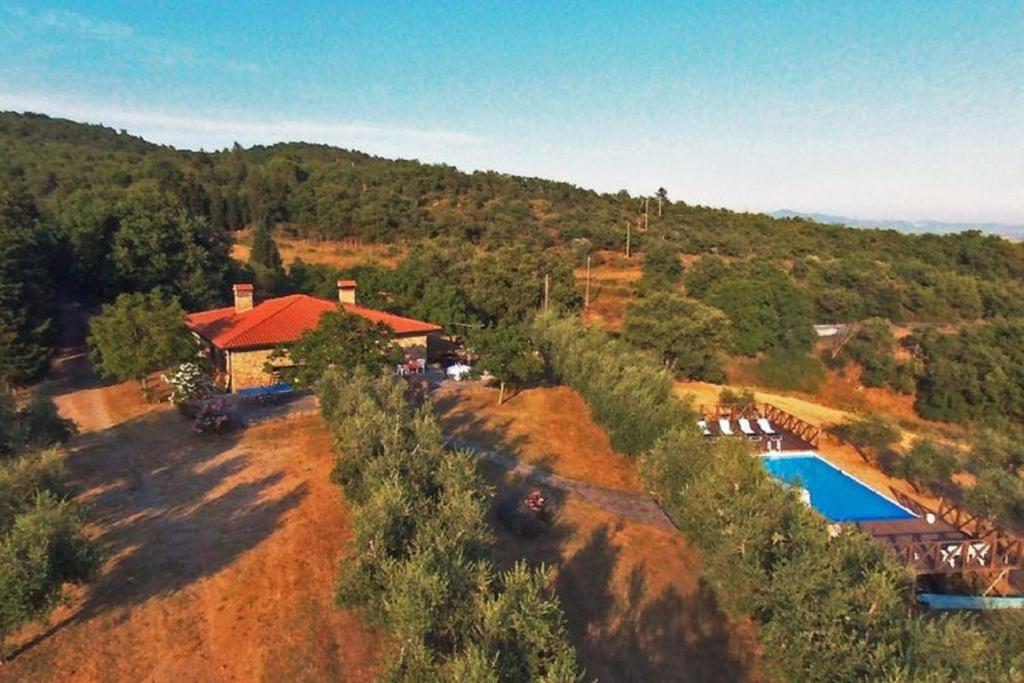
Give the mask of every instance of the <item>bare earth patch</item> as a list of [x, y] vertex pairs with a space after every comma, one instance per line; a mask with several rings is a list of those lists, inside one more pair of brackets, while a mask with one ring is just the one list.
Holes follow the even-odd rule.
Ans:
[[543, 387], [526, 389], [499, 406], [497, 402], [498, 391], [474, 382], [442, 388], [434, 398], [445, 433], [469, 439], [480, 447], [511, 455], [533, 465], [541, 466], [559, 475], [609, 488], [631, 491], [643, 491], [642, 483], [627, 458], [613, 451], [606, 433], [590, 419], [588, 408], [579, 395], [567, 387]]
[[109, 554], [98, 580], [77, 594], [51, 618], [49, 628], [30, 630], [13, 640], [22, 652], [0, 671], [2, 680], [135, 681], [373, 680], [380, 641], [355, 615], [336, 608], [332, 600], [337, 564], [352, 530], [339, 490], [327, 480], [332, 461], [329, 437], [316, 415], [274, 422], [214, 437], [194, 436], [178, 413], [166, 410], [143, 415], [115, 427], [89, 432], [75, 439], [68, 463], [95, 520], [91, 530]]

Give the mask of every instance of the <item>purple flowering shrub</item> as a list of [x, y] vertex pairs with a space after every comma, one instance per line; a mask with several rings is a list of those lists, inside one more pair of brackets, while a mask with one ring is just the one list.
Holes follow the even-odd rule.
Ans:
[[215, 433], [224, 429], [231, 423], [227, 408], [227, 402], [222, 396], [213, 396], [203, 400], [198, 403], [192, 425], [192, 430], [199, 434]]

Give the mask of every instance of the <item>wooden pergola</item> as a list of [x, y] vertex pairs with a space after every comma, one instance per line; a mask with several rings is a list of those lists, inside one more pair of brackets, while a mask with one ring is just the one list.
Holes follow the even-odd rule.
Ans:
[[985, 596], [1010, 572], [1024, 567], [1024, 541], [1014, 534], [999, 527], [990, 520], [970, 513], [945, 500], [941, 500], [937, 510], [931, 510], [904, 493], [894, 490], [893, 494], [899, 503], [918, 515], [912, 519], [859, 523], [860, 527], [878, 541], [887, 545], [918, 576], [939, 576], [962, 575], [966, 578], [977, 578], [983, 582]]

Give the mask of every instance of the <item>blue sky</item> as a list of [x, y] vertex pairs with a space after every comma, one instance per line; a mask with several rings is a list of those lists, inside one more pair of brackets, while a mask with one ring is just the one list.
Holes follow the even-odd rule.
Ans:
[[330, 143], [380, 154], [562, 179], [595, 189], [652, 192], [660, 185], [687, 202], [752, 210], [793, 209], [839, 213], [856, 217], [1024, 222], [1024, 2], [804, 2], [578, 3], [343, 3], [125, 2], [0, 2], [0, 109], [32, 110], [126, 128], [158, 142], [199, 149], [296, 139]]

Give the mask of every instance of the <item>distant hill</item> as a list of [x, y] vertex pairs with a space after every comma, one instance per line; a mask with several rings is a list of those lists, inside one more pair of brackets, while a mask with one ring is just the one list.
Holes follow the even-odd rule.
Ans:
[[860, 219], [843, 216], [811, 212], [802, 212], [786, 209], [779, 209], [768, 214], [775, 218], [803, 218], [826, 224], [836, 224], [859, 228], [869, 228], [892, 229], [905, 233], [924, 233], [945, 234], [958, 233], [970, 230], [975, 230], [988, 234], [996, 235], [1016, 240], [1024, 240], [1024, 224], [947, 222], [929, 220], [911, 221], [892, 219]]

